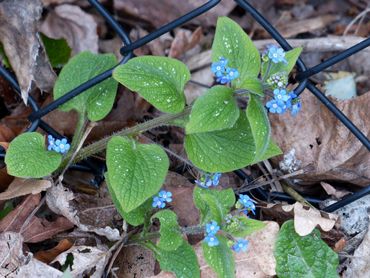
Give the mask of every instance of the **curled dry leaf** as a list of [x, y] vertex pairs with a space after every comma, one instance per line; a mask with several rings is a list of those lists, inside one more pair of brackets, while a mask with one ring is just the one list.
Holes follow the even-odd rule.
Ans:
[[69, 45], [72, 49], [73, 55], [85, 50], [89, 50], [94, 53], [98, 52], [98, 44], [97, 25], [93, 17], [84, 11], [79, 7], [73, 5], [65, 4], [54, 7], [56, 8], [50, 12], [41, 26], [41, 31], [51, 38], [58, 39], [62, 38], [66, 39]]
[[73, 264], [71, 267], [71, 273], [72, 277], [82, 277], [84, 273], [89, 273], [89, 277], [94, 278], [99, 278], [103, 277], [104, 270], [109, 258], [109, 252], [101, 247], [101, 248], [86, 246], [75, 246], [59, 255], [54, 259], [52, 263], [58, 262], [62, 265], [64, 265], [66, 261], [69, 254], [73, 255]]
[[[25, 198], [20, 205], [19, 205], [12, 211], [3, 218], [0, 222], [0, 232], [10, 231], [15, 232], [21, 233], [23, 237], [25, 242], [34, 243], [43, 241], [50, 238], [59, 233], [70, 229], [74, 227], [73, 223], [72, 223], [63, 217], [58, 217], [53, 221], [49, 221], [43, 218], [39, 218], [33, 215], [30, 220], [28, 221], [28, 217], [37, 206], [40, 202], [40, 194], [35, 195], [30, 195]], [[25, 225], [26, 220], [28, 222]]]
[[322, 182], [319, 184], [323, 187], [327, 194], [333, 197], [338, 200], [351, 193], [347, 190], [342, 190], [334, 188], [333, 186], [328, 183], [324, 182]]
[[[204, 0], [175, 1], [169, 0], [154, 1], [152, 0], [114, 0], [114, 9], [117, 11], [118, 15], [124, 19], [130, 17], [138, 18], [144, 21], [148, 22], [156, 27], [159, 27], [179, 17], [204, 4]], [[202, 15], [192, 20], [195, 25], [215, 26], [217, 19], [217, 17], [226, 15], [237, 5], [232, 1], [221, 1], [217, 6], [208, 11], [206, 15]]]
[[302, 203], [297, 202], [293, 205], [288, 205], [282, 206], [282, 209], [287, 212], [294, 211], [294, 223], [295, 231], [301, 236], [305, 236], [309, 234], [313, 231], [316, 226], [320, 226], [323, 231], [330, 231], [334, 226], [339, 216], [332, 214], [321, 212], [315, 208], [307, 207], [303, 207]]
[[[287, 113], [284, 115], [270, 115], [273, 137], [284, 153], [289, 153], [293, 148], [295, 151], [295, 161], [300, 161], [300, 169], [306, 169], [304, 174], [296, 177], [308, 182], [320, 182], [324, 180], [332, 180], [352, 183], [357, 185], [366, 186], [370, 183], [370, 169], [369, 165], [370, 157], [370, 153], [354, 135], [323, 105], [310, 92], [306, 91], [302, 95], [302, 110], [296, 117], [292, 117]], [[353, 99], [342, 101], [332, 100], [345, 115], [368, 137], [370, 136], [370, 119], [368, 116], [368, 110], [370, 103], [370, 92]]]
[[202, 28], [198, 27], [194, 32], [184, 29], [179, 29], [176, 33], [174, 40], [172, 42], [171, 46], [168, 57], [178, 58], [182, 55], [187, 51], [193, 48], [199, 43], [203, 36]]
[[[49, 207], [54, 213], [62, 215], [77, 226], [83, 231], [88, 232], [93, 232], [99, 235], [107, 237], [110, 241], [115, 241], [120, 239], [120, 235], [118, 229], [112, 228], [109, 226], [99, 227], [99, 218], [94, 219], [95, 223], [88, 221], [82, 221], [84, 216], [83, 215], [86, 211], [77, 210], [75, 206], [73, 206], [73, 200], [77, 197], [70, 190], [66, 188], [61, 185], [57, 185], [50, 188], [47, 192], [46, 197], [46, 201]], [[99, 207], [94, 211], [99, 211]], [[95, 209], [93, 208], [91, 210]]]
[[345, 263], [346, 269], [344, 272], [342, 277], [346, 278], [363, 277], [370, 277], [370, 230], [369, 228], [362, 242], [356, 250], [355, 249], [354, 255], [349, 258]]
[[19, 178], [15, 178], [11, 184], [9, 186], [5, 192], [0, 193], [0, 200], [8, 200], [13, 198], [30, 194], [34, 194], [34, 195], [46, 190], [51, 187], [52, 183], [48, 180], [24, 179], [20, 178]]
[[29, 1], [27, 0], [5, 0], [0, 2], [0, 41], [2, 42], [4, 49], [12, 67], [16, 74], [21, 90], [23, 100], [26, 104], [33, 81], [43, 91], [48, 91], [52, 89], [55, 81], [56, 76], [51, 67], [41, 41], [37, 33], [37, 25], [42, 12], [42, 4], [40, 0]]
[[34, 257], [38, 260], [48, 264], [52, 261], [60, 254], [65, 251], [69, 249], [73, 246], [73, 243], [67, 239], [63, 239], [53, 248], [46, 250], [42, 250], [37, 252]]
[[[246, 253], [234, 253], [236, 272], [236, 278], [254, 277], [263, 278], [271, 277], [275, 275], [276, 262], [273, 254], [275, 242], [279, 231], [279, 226], [276, 222], [266, 221], [266, 225], [264, 229], [254, 233], [246, 238], [250, 242]], [[203, 254], [201, 243], [198, 243], [195, 247], [195, 251], [197, 255], [201, 271], [201, 278], [213, 278], [217, 276], [206, 263]], [[172, 273], [162, 272], [157, 275], [149, 278], [171, 278], [175, 277]]]

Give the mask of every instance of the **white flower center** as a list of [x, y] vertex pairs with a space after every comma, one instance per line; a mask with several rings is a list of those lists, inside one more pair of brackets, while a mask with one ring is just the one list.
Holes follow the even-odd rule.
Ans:
[[60, 144], [59, 147], [62, 149], [65, 147], [64, 144]]
[[279, 106], [277, 104], [273, 104], [272, 106], [273, 108], [277, 108]]
[[278, 57], [277, 53], [274, 53], [273, 56], [274, 58]]

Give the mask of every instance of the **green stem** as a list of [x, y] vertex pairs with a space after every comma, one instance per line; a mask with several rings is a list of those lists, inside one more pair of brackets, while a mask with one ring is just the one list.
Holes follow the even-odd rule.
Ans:
[[[138, 134], [160, 126], [168, 125], [172, 121], [186, 116], [190, 114], [191, 110], [191, 106], [185, 108], [182, 112], [175, 114], [165, 114], [153, 119], [148, 121], [126, 129], [124, 129], [102, 139], [96, 142], [81, 149], [80, 151], [73, 160], [73, 163], [75, 163], [102, 151], [106, 148], [108, 141], [114, 136], [129, 136]], [[69, 152], [65, 159], [65, 160], [69, 161], [72, 153], [73, 152]]]
[[82, 114], [79, 114], [77, 123], [73, 138], [71, 144], [71, 148], [70, 152], [74, 152], [76, 149], [84, 133], [84, 131], [86, 124], [87, 121], [85, 113], [80, 113]]
[[271, 61], [269, 58], [267, 69], [262, 79], [262, 84], [264, 84], [266, 80], [269, 75], [271, 69], [271, 65], [272, 65]]

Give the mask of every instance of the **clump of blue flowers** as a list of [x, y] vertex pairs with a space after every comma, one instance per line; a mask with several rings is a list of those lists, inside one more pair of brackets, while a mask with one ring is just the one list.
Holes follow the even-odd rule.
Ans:
[[221, 84], [226, 84], [239, 77], [239, 73], [237, 69], [233, 68], [231, 68], [227, 66], [228, 60], [223, 57], [219, 57], [219, 61], [212, 63], [211, 68], [211, 70], [214, 74], [216, 78], [216, 82], [220, 83]]
[[219, 241], [216, 236], [216, 233], [220, 230], [220, 226], [218, 225], [216, 221], [212, 220], [212, 221], [206, 224], [206, 231], [204, 241], [211, 247], [219, 245]]
[[49, 135], [48, 136], [48, 150], [50, 151], [54, 151], [58, 153], [65, 154], [70, 149], [70, 145], [67, 140], [66, 138], [60, 139], [55, 139], [53, 136]]
[[217, 186], [219, 183], [220, 178], [222, 174], [217, 172], [218, 173], [204, 173], [199, 179], [195, 180], [195, 183], [199, 186], [203, 188], [208, 188], [212, 186]]
[[162, 190], [158, 193], [158, 195], [153, 197], [153, 201], [152, 206], [154, 208], [164, 208], [168, 202], [172, 202], [172, 193], [168, 191]]
[[284, 89], [278, 89], [278, 88], [273, 91], [274, 97], [274, 98], [266, 103], [267, 110], [271, 113], [282, 114], [286, 112], [288, 110], [290, 110], [292, 116], [296, 116], [300, 110], [301, 108], [301, 102], [299, 97], [293, 92], [289, 92], [289, 93]]
[[246, 252], [249, 242], [248, 240], [244, 239], [238, 239], [235, 243], [235, 244], [230, 248], [234, 251], [238, 253], [241, 252]]
[[255, 209], [256, 209], [255, 205], [255, 201], [251, 199], [248, 195], [240, 194], [239, 197], [239, 199], [236, 205], [236, 207], [242, 209], [242, 210], [245, 214], [249, 214], [247, 213], [252, 212], [254, 215], [255, 213]]

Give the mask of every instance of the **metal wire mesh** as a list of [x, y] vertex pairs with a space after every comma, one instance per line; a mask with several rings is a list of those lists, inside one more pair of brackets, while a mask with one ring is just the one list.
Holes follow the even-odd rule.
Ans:
[[[362, 50], [370, 45], [370, 37], [361, 42], [311, 68], [307, 68], [303, 60], [299, 58], [296, 64], [299, 73], [296, 78], [299, 84], [294, 90], [297, 95], [301, 94], [305, 87], [330, 110], [354, 135], [370, 152], [370, 141], [324, 94], [310, 81], [310, 77]], [[151, 41], [189, 21], [196, 17], [205, 13], [219, 4], [222, 0], [212, 0], [208, 1], [203, 5], [178, 18], [147, 35], [133, 42], [131, 40], [128, 34], [124, 29], [105, 9], [97, 0], [87, 0], [103, 17], [120, 38], [124, 45], [120, 51], [124, 58], [120, 62], [117, 66], [126, 63], [130, 58], [134, 57], [133, 51], [143, 46]], [[28, 117], [30, 125], [27, 131], [33, 131], [40, 128], [57, 138], [62, 138], [55, 130], [42, 120], [42, 117], [46, 115], [68, 101], [82, 93], [93, 86], [111, 77], [114, 68], [106, 71], [84, 83], [42, 108], [39, 107], [34, 99], [30, 96], [28, 100], [28, 104], [33, 110], [32, 114]], [[234, 0], [237, 4], [251, 15], [279, 44], [285, 51], [293, 49], [283, 37], [252, 5], [245, 0]], [[325, 211], [331, 212], [348, 204], [370, 193], [370, 185], [325, 208]], [[94, 182], [99, 183], [103, 178], [104, 167], [98, 167], [88, 160], [75, 167], [80, 170], [89, 170], [93, 172], [97, 178]], [[256, 188], [253, 193], [264, 199], [268, 199], [272, 198], [291, 202], [291, 198], [286, 194], [277, 192], [267, 192], [260, 188]], [[4, 68], [0, 66], [0, 75], [10, 83], [16, 93], [20, 95], [20, 88], [16, 79], [13, 75]], [[234, 172], [242, 179], [249, 179], [243, 170], [238, 170]], [[314, 198], [307, 197], [307, 199], [314, 204], [323, 201]], [[2, 149], [0, 157], [4, 157], [4, 151]]]

